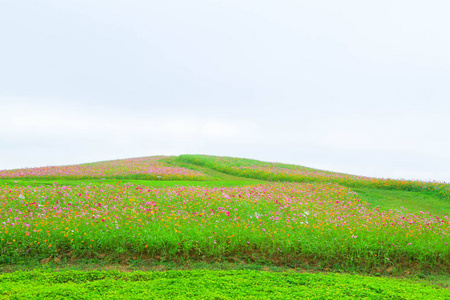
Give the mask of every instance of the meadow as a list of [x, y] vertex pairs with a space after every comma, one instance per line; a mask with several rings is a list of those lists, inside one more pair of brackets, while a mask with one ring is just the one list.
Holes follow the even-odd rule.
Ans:
[[27, 179], [37, 179], [41, 180], [46, 179], [112, 179], [155, 180], [204, 180], [208, 177], [201, 172], [180, 167], [174, 167], [169, 165], [164, 161], [168, 158], [161, 156], [134, 158], [76, 165], [60, 166], [49, 166], [45, 167], [7, 170], [0, 171], [0, 179], [14, 178]]
[[248, 159], [202, 155], [180, 155], [177, 160], [183, 162], [187, 162], [217, 170], [225, 173], [243, 177], [272, 181], [295, 182], [332, 182], [341, 185], [354, 188], [372, 188], [388, 190], [399, 190], [433, 194], [450, 200], [450, 185], [443, 182], [425, 182], [417, 180], [399, 180], [384, 178], [374, 178], [362, 176], [358, 176], [309, 168], [300, 166], [278, 163], [271, 163]]
[[[184, 155], [177, 157], [152, 157], [70, 166], [0, 171], [0, 267], [5, 271], [54, 267], [59, 269], [90, 260], [93, 264], [122, 265], [140, 261], [142, 268], [169, 263], [184, 267], [200, 262], [206, 266], [199, 277], [223, 276], [207, 266], [219, 265], [278, 267], [285, 270], [277, 273], [291, 283], [299, 279], [297, 270], [313, 271], [307, 285], [313, 290], [314, 280], [328, 275], [316, 272], [341, 272], [402, 277], [426, 278], [443, 275], [447, 283], [450, 270], [450, 227], [448, 185], [444, 183], [368, 178], [317, 170], [298, 166], [223, 157]], [[0, 275], [0, 294], [20, 298], [10, 281], [17, 280], [32, 286], [27, 271]], [[385, 279], [377, 283], [380, 291], [372, 295], [373, 289], [361, 287], [363, 297], [403, 299], [400, 292], [390, 295], [388, 285], [399, 283]], [[348, 277], [332, 277], [344, 287], [342, 297], [355, 298], [347, 282]], [[422, 298], [436, 299], [449, 293], [445, 283], [432, 288], [437, 291], [432, 297], [425, 293]], [[416, 297], [430, 285], [406, 281], [408, 288], [416, 289]], [[89, 284], [89, 280], [71, 280], [63, 284]], [[123, 276], [115, 274], [104, 277], [101, 285], [113, 284], [105, 278]], [[260, 275], [268, 280], [275, 273], [263, 271]], [[222, 291], [218, 299], [227, 299], [230, 295]], [[334, 294], [330, 289], [330, 295], [324, 294], [316, 299], [326, 299]], [[172, 276], [168, 270], [168, 275], [138, 275], [145, 277]], [[241, 276], [255, 276], [248, 269]], [[249, 296], [259, 300], [262, 294], [257, 293]], [[86, 270], [72, 276], [81, 278]], [[289, 297], [281, 293], [273, 299]], [[365, 276], [367, 283], [377, 279]], [[180, 296], [168, 294], [164, 297]]]

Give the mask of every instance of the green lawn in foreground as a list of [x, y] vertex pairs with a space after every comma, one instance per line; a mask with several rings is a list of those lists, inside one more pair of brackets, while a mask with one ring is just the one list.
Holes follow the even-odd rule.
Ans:
[[136, 272], [102, 271], [65, 271], [55, 272], [35, 271], [27, 272], [23, 271], [0, 275], [0, 299], [7, 299], [339, 299], [450, 299], [450, 290], [424, 283], [415, 283], [409, 280], [342, 274], [314, 274], [289, 272], [273, 272], [246, 270], [239, 271], [235, 270], [227, 271], [193, 270], [194, 271]]

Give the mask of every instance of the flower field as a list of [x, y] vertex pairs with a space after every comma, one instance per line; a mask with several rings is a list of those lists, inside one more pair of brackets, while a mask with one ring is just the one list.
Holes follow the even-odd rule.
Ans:
[[35, 168], [7, 170], [0, 171], [0, 179], [20, 178], [37, 179], [81, 179], [104, 178], [131, 179], [140, 179], [153, 180], [157, 179], [166, 180], [203, 180], [208, 177], [200, 171], [189, 170], [185, 168], [169, 166], [163, 162], [164, 156], [155, 156], [153, 157], [147, 157], [108, 161], [102, 162], [76, 165], [60, 166], [54, 166]]
[[450, 200], [450, 184], [441, 182], [429, 182], [406, 180], [382, 179], [351, 175], [314, 169], [300, 166], [277, 163], [264, 162], [256, 160], [237, 158], [200, 155], [181, 155], [176, 159], [186, 162], [208, 167], [228, 174], [245, 177], [273, 181], [304, 182], [331, 182], [350, 187], [372, 187], [382, 189], [391, 189], [421, 192], [428, 192], [446, 198]]
[[448, 215], [410, 214], [399, 211], [379, 211], [370, 207], [348, 188], [332, 183], [269, 183], [261, 185], [221, 188], [193, 187], [154, 188], [131, 184], [106, 184], [94, 185], [35, 187], [12, 186], [5, 184], [0, 187], [0, 235], [1, 263], [13, 263], [21, 258], [26, 258], [70, 255], [72, 257], [101, 254], [114, 256], [127, 255], [138, 255], [145, 257], [173, 259], [181, 257], [185, 259], [250, 259], [270, 262], [295, 264], [303, 260], [332, 266], [336, 264], [365, 268], [384, 266], [416, 265], [422, 268], [437, 268], [450, 271], [450, 221]]

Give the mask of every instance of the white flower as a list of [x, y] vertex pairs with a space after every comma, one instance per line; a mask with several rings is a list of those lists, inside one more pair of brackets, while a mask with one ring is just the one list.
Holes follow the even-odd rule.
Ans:
[[18, 197], [18, 198], [22, 199], [26, 199], [25, 198], [21, 193]]

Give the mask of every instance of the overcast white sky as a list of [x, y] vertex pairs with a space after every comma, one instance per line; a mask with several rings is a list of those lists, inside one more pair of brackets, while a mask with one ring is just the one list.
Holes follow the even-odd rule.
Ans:
[[115, 0], [7, 0], [0, 2], [0, 169], [69, 164], [142, 156], [193, 153], [232, 156], [290, 163], [348, 173], [379, 177], [450, 181], [450, 18], [448, 1], [334, 1], [168, 0], [161, 1]]

